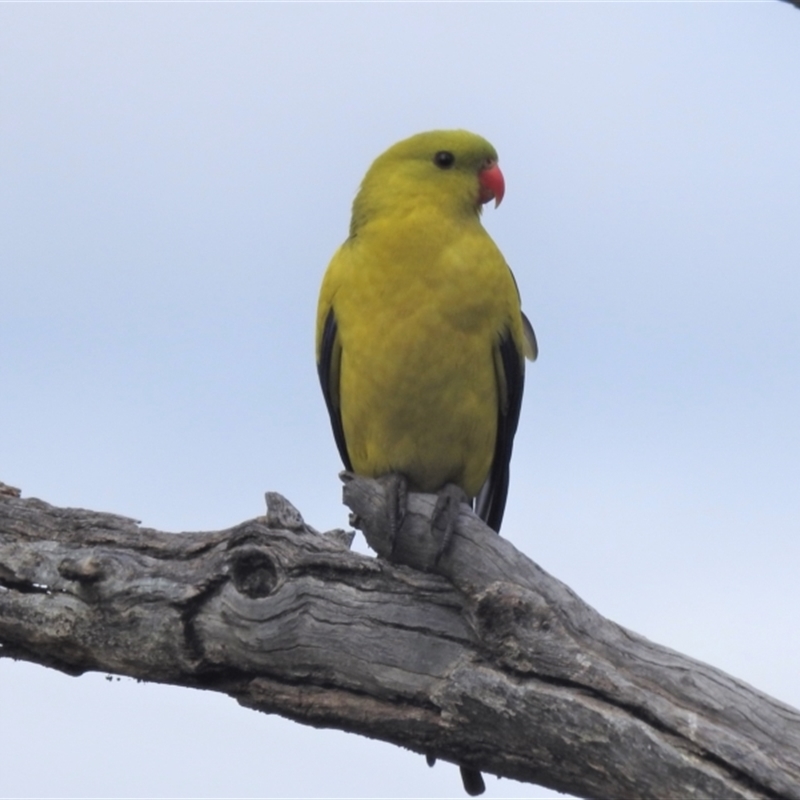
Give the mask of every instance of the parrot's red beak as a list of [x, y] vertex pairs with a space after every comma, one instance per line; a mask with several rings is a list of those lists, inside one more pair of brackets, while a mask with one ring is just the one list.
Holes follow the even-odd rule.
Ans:
[[479, 200], [482, 205], [494, 199], [496, 208], [500, 204], [503, 198], [505, 190], [505, 184], [504, 177], [499, 167], [496, 162], [492, 161], [478, 173], [480, 188]]

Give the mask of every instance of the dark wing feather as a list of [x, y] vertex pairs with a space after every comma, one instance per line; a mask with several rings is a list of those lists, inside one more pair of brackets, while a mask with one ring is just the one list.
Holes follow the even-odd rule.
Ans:
[[318, 374], [323, 394], [330, 418], [336, 444], [345, 467], [348, 471], [352, 471], [352, 466], [347, 449], [343, 427], [341, 413], [339, 389], [339, 381], [341, 357], [341, 348], [337, 335], [338, 327], [332, 307], [326, 319], [323, 330], [318, 365]]
[[476, 511], [489, 527], [499, 532], [505, 508], [509, 482], [509, 468], [513, 446], [513, 441], [518, 425], [524, 386], [524, 360], [509, 332], [507, 330], [499, 343], [499, 358], [495, 359], [497, 374], [499, 400], [498, 406], [497, 436], [494, 456], [489, 475], [476, 500]]

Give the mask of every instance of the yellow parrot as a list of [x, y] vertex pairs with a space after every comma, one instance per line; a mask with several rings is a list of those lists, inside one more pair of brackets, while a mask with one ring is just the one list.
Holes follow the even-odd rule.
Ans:
[[[509, 463], [520, 411], [524, 380], [524, 357], [536, 359], [537, 345], [532, 327], [522, 312], [516, 282], [500, 251], [480, 223], [481, 206], [493, 198], [498, 206], [504, 195], [504, 181], [493, 146], [481, 137], [463, 130], [421, 132], [394, 145], [376, 159], [367, 172], [353, 205], [349, 236], [330, 261], [321, 289], [316, 322], [317, 368], [339, 452], [347, 470], [369, 477], [399, 475], [410, 491], [441, 492], [454, 485], [475, 504], [478, 515], [499, 532], [509, 484]], [[478, 770], [461, 767], [466, 791], [475, 795], [484, 789]]]
[[317, 365], [336, 442], [346, 469], [374, 478], [393, 472], [404, 476], [411, 491], [436, 492], [453, 483], [471, 499], [478, 497], [477, 513], [495, 530], [500, 529], [508, 487], [510, 458], [522, 400], [525, 356], [535, 360], [538, 351], [532, 327], [521, 311], [518, 289], [508, 265], [480, 222], [481, 205], [494, 198], [498, 206], [505, 191], [495, 149], [484, 138], [463, 130], [425, 132], [398, 142], [375, 160], [365, 177], [353, 205], [349, 237], [334, 255], [323, 280], [317, 314]]

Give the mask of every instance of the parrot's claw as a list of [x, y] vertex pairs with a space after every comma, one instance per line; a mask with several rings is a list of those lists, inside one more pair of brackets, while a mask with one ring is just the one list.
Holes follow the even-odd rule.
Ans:
[[469, 503], [469, 499], [463, 490], [454, 484], [446, 484], [437, 494], [437, 500], [431, 520], [431, 532], [439, 543], [436, 558], [437, 563], [449, 546], [456, 528], [461, 503]]
[[408, 494], [408, 480], [402, 473], [393, 473], [387, 476], [386, 486], [387, 492], [387, 504], [388, 524], [390, 543], [390, 552], [393, 552], [397, 536], [407, 512]]

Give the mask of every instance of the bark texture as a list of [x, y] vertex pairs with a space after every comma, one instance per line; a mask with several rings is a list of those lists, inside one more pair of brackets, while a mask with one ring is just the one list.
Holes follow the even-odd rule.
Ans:
[[308, 724], [356, 732], [474, 768], [590, 798], [800, 798], [800, 713], [724, 673], [653, 643], [603, 618], [566, 587], [499, 537], [463, 506], [456, 531], [442, 553], [442, 539], [430, 525], [436, 497], [412, 494], [403, 524], [390, 538], [385, 485], [346, 475], [345, 499], [379, 559], [350, 552], [351, 535], [339, 530], [321, 534], [305, 525], [299, 513], [279, 495], [268, 494], [268, 514], [225, 531], [170, 534], [140, 527], [134, 519], [84, 510], [56, 508], [0, 485], [0, 656], [24, 659], [75, 675], [92, 670], [227, 693], [246, 706]]

